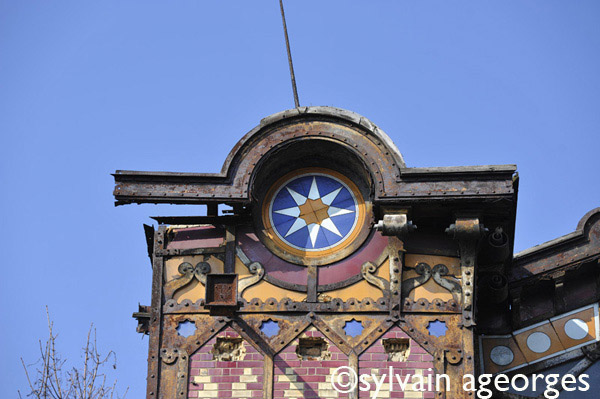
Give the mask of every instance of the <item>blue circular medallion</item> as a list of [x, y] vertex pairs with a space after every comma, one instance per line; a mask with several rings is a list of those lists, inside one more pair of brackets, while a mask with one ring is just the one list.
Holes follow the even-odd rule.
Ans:
[[360, 213], [358, 197], [360, 194], [351, 188], [341, 179], [330, 174], [312, 172], [298, 175], [283, 182], [272, 195], [268, 208], [269, 221], [276, 238], [291, 248], [305, 252], [317, 252], [330, 250], [345, 242], [352, 237], [356, 229]]

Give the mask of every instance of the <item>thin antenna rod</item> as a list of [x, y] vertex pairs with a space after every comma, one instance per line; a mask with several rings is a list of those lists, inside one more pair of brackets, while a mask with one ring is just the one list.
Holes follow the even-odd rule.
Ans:
[[283, 0], [279, 0], [280, 6], [283, 25], [285, 39], [287, 51], [290, 74], [293, 92], [295, 105], [296, 108], [300, 106], [299, 101], [296, 83], [291, 53], [287, 28], [284, 9], [283, 4]]

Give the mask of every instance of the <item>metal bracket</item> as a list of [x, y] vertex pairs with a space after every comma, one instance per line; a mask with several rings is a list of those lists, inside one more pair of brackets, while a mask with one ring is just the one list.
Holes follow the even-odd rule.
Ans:
[[384, 214], [383, 220], [379, 220], [374, 226], [376, 230], [381, 232], [385, 236], [401, 236], [411, 232], [417, 229], [417, 226], [412, 223], [412, 221], [409, 221], [406, 213], [401, 213], [397, 214]]
[[482, 235], [486, 233], [487, 229], [479, 222], [479, 218], [475, 217], [457, 217], [456, 221], [446, 229], [446, 233], [458, 241], [460, 247], [462, 283], [462, 323], [464, 327], [471, 327], [475, 325], [474, 316], [474, 309], [475, 271], [479, 241]]

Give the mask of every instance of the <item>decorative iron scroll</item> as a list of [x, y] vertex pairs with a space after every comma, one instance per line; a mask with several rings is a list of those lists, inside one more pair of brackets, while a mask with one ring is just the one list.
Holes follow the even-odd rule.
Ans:
[[210, 263], [206, 262], [207, 256], [205, 256], [205, 260], [196, 264], [195, 266], [188, 262], [181, 263], [178, 268], [179, 276], [165, 284], [164, 287], [165, 299], [172, 299], [176, 291], [188, 285], [195, 279], [203, 285], [206, 285], [206, 275], [211, 272], [211, 268]]
[[374, 274], [377, 270], [385, 261], [388, 257], [387, 250], [384, 250], [380, 256], [375, 260], [375, 263], [371, 262], [366, 262], [362, 265], [361, 269], [361, 273], [364, 279], [370, 284], [380, 289], [384, 293], [389, 292], [390, 288], [390, 282]]
[[449, 270], [447, 266], [443, 264], [437, 264], [432, 268], [427, 263], [421, 262], [415, 267], [415, 271], [418, 275], [417, 277], [409, 278], [402, 282], [402, 292], [403, 296], [407, 296], [412, 291], [418, 287], [423, 285], [429, 281], [433, 276], [433, 280], [440, 286], [452, 293], [453, 297], [456, 299], [460, 298], [462, 291], [461, 285], [455, 280], [445, 277], [448, 276], [454, 278], [456, 277], [449, 275]]
[[265, 270], [263, 266], [260, 262], [254, 262], [249, 259], [240, 247], [236, 247], [236, 253], [238, 257], [242, 262], [248, 269], [252, 275], [252, 276], [244, 278], [239, 280], [238, 285], [238, 294], [240, 298], [244, 290], [251, 286], [256, 284], [263, 278], [265, 274]]

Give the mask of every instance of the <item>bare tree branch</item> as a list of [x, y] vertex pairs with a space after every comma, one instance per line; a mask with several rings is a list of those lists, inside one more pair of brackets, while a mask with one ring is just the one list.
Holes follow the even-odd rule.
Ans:
[[[117, 380], [115, 379], [112, 385], [107, 386], [107, 376], [105, 369], [111, 366], [116, 370], [116, 354], [111, 350], [104, 356], [98, 351], [96, 330], [92, 323], [89, 328], [85, 345], [82, 349], [83, 364], [79, 367], [74, 367], [62, 373], [67, 360], [62, 358], [56, 346], [58, 334], [55, 334], [52, 321], [46, 306], [48, 329], [48, 337], [44, 344], [39, 340], [40, 357], [38, 361], [32, 364], [28, 365], [21, 359], [28, 383], [28, 392], [24, 396], [39, 399], [124, 399], [128, 391], [128, 387], [122, 397], [116, 390]], [[19, 399], [23, 398], [22, 393], [18, 391]]]

